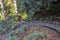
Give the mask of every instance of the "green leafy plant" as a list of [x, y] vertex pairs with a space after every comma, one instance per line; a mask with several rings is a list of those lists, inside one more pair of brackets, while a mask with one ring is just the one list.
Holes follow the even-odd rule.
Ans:
[[21, 29], [22, 29], [23, 33], [24, 32], [27, 30], [28, 26], [27, 25], [23, 25]]
[[9, 36], [9, 38], [5, 40], [18, 40], [18, 37], [16, 36]]
[[[27, 25], [23, 25], [21, 29], [16, 29], [15, 31], [12, 31], [9, 33], [9, 37], [6, 40], [19, 40], [19, 37], [18, 36], [21, 33], [25, 32], [27, 30]], [[19, 34], [17, 35], [17, 34]]]
[[[16, 15], [16, 11], [14, 7], [14, 1], [12, 0], [6, 0], [2, 1], [4, 2], [4, 10], [6, 14], [5, 13], [6, 19], [10, 19], [15, 21], [14, 18], [17, 18], [15, 17]], [[13, 20], [11, 17], [13, 16]]]
[[10, 22], [8, 23], [7, 21], [7, 23], [3, 21], [1, 22], [0, 23], [0, 34], [1, 34], [3, 33], [1, 32], [6, 33], [8, 30], [9, 32], [13, 30], [11, 29], [13, 29], [20, 23], [18, 22]]

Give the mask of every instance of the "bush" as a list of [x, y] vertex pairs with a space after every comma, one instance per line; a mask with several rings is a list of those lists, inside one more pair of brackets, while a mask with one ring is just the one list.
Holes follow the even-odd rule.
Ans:
[[15, 26], [16, 28], [19, 23], [20, 22], [9, 22], [1, 21], [0, 24], [0, 33], [2, 36], [2, 31], [4, 33], [12, 31], [13, 28], [14, 30]]
[[58, 0], [17, 0], [17, 4], [18, 12], [22, 13], [21, 14], [25, 12], [25, 10], [28, 15], [27, 20], [26, 18], [27, 22], [29, 19], [29, 22], [32, 18], [33, 17], [29, 14], [35, 15], [33, 14], [37, 11], [38, 12], [46, 10], [50, 10], [51, 4], [52, 6], [51, 2], [56, 1]]

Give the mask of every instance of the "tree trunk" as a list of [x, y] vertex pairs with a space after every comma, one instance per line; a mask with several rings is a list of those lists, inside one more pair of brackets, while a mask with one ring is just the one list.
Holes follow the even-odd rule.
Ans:
[[4, 16], [4, 18], [6, 18], [6, 14], [4, 10], [4, 0], [0, 0], [1, 7], [2, 9], [2, 13]]
[[14, 6], [16, 11], [16, 15], [18, 15], [17, 8], [16, 0], [14, 0]]

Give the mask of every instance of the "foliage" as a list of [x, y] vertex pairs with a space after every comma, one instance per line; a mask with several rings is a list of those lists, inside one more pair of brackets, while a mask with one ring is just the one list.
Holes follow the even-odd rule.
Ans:
[[26, 20], [26, 19], [28, 16], [26, 12], [23, 13], [18, 16], [20, 16], [22, 20]]
[[[51, 6], [52, 5], [51, 2], [55, 1], [56, 2], [57, 0], [16, 0], [17, 1], [17, 8], [18, 8], [18, 12], [22, 13], [26, 11], [27, 14], [28, 14], [27, 21], [32, 19], [32, 16], [31, 16], [33, 14], [37, 11], [38, 13], [39, 11], [50, 10]], [[31, 14], [31, 15], [30, 15]]]
[[25, 10], [29, 12], [27, 13], [32, 13], [34, 10], [34, 12], [37, 11], [48, 10], [50, 7], [52, 1], [58, 1], [56, 0], [17, 0], [18, 7], [21, 12], [23, 11], [24, 13]]
[[5, 19], [5, 17], [2, 11], [0, 14], [0, 21], [4, 21]]
[[4, 0], [4, 6], [6, 7], [4, 7], [7, 14], [8, 14], [9, 10], [8, 9], [12, 7], [8, 7], [11, 5], [8, 4], [12, 3], [7, 1], [9, 0]]
[[4, 8], [6, 15], [6, 17], [13, 16], [17, 15], [15, 14], [15, 10], [13, 0], [4, 0]]
[[18, 38], [15, 34], [14, 36], [9, 36], [9, 38], [5, 40], [18, 40]]
[[[22, 14], [20, 16], [22, 20], [31, 21], [33, 16], [36, 11], [39, 12], [46, 10], [49, 10], [54, 9], [54, 6], [51, 5], [53, 5], [52, 2], [54, 1], [58, 1], [56, 0], [16, 0], [17, 4], [17, 11], [18, 11], [17, 15]], [[18, 19], [18, 17], [16, 17], [16, 11], [14, 7], [14, 0], [4, 0], [4, 7], [7, 18], [9, 16], [14, 16], [12, 20], [15, 19], [19, 20]], [[19, 17], [19, 19], [20, 19], [20, 18]]]
[[28, 27], [27, 25], [23, 25], [22, 27], [22, 31], [26, 31]]
[[19, 36], [18, 38], [19, 34], [24, 33], [27, 29], [27, 25], [23, 25], [22, 28], [20, 28], [10, 32], [9, 35], [9, 37], [5, 40], [19, 40]]
[[[47, 31], [42, 32], [37, 29], [40, 27], [34, 27], [34, 31], [25, 37], [24, 38], [23, 40], [35, 40], [37, 38], [45, 38], [47, 34]], [[27, 29], [27, 25], [22, 25], [24, 26], [20, 28], [10, 32], [9, 34], [9, 38], [8, 36], [7, 40], [19, 40], [20, 39], [19, 34], [20, 36], [22, 32], [22, 35], [28, 28]]]
[[20, 23], [18, 22], [10, 22], [12, 21], [8, 22], [1, 21], [0, 24], [0, 34], [2, 34], [2, 32], [5, 33], [9, 31], [9, 32], [13, 30], [11, 29], [13, 29]]
[[5, 40], [18, 40], [19, 39], [18, 34], [19, 32], [20, 34], [20, 29], [16, 29], [18, 30], [11, 31], [9, 34], [9, 37]]

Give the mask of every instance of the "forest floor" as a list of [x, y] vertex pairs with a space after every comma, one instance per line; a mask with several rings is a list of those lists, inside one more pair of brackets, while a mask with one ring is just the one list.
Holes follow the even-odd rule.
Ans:
[[[45, 31], [48, 31], [48, 34], [47, 37], [45, 38], [45, 40], [60, 40], [60, 23], [55, 21], [55, 22], [51, 22], [51, 21], [32, 21], [32, 22], [25, 22], [25, 21], [20, 22], [19, 25], [17, 27], [13, 29], [14, 30], [18, 29], [18, 28], [21, 28], [23, 25], [27, 25], [29, 27], [26, 32], [21, 35], [24, 35], [22, 38], [24, 38], [24, 36], [26, 36], [30, 34], [30, 31], [29, 30], [33, 30], [33, 27], [42, 27], [41, 29], [44, 31], [45, 30]], [[5, 34], [1, 36], [0, 36], [0, 40], [4, 40], [9, 37], [8, 33]], [[38, 38], [38, 40], [44, 40], [42, 38]], [[37, 40], [36, 38], [35, 40]], [[30, 29], [28, 30], [28, 29]], [[43, 29], [45, 29], [43, 30]], [[38, 29], [39, 30], [39, 29]], [[28, 33], [28, 34], [27, 33]], [[27, 34], [27, 35], [26, 34]], [[22, 39], [21, 39], [22, 40]]]
[[[35, 30], [34, 31], [34, 27], [29, 27], [26, 32], [21, 35], [20, 36], [20, 40], [25, 40], [30, 39], [28, 38], [29, 36], [30, 35], [34, 32], [36, 32], [36, 30], [42, 33], [41, 35], [41, 36], [44, 35], [46, 36], [44, 36], [39, 38], [39, 37], [34, 38], [34, 40], [60, 40], [60, 34], [53, 30], [43, 27], [39, 28]], [[45, 34], [42, 32], [47, 32], [47, 34]], [[25, 39], [26, 37], [27, 39]]]

